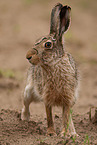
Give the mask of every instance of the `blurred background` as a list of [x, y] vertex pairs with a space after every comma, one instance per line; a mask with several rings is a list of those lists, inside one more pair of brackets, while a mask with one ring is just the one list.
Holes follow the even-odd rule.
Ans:
[[[79, 1], [71, 0], [30, 0], [4, 0], [0, 0], [0, 109], [15, 109], [20, 111], [22, 107], [22, 103], [23, 93], [26, 82], [26, 72], [30, 65], [26, 58], [25, 58], [27, 50], [31, 48], [36, 39], [40, 37], [49, 33], [50, 23], [50, 17], [51, 11], [54, 5], [58, 2], [62, 3], [64, 5], [68, 5], [72, 7], [71, 16], [71, 27], [65, 35], [64, 33], [65, 44], [66, 50], [72, 54], [78, 65], [80, 71], [81, 77], [80, 95], [78, 100], [74, 107], [74, 112], [83, 114], [87, 112], [91, 106], [97, 106], [97, 0], [77, 0]], [[41, 114], [40, 109], [45, 111], [42, 104], [35, 104], [31, 105], [31, 111], [34, 107], [37, 114]]]

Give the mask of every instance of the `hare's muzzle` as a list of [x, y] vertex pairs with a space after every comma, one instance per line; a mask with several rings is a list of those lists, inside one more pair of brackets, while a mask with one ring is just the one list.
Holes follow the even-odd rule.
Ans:
[[31, 63], [35, 65], [39, 62], [39, 58], [37, 54], [38, 54], [38, 53], [37, 49], [33, 48], [34, 49], [29, 50], [26, 55], [26, 57], [29, 61]]

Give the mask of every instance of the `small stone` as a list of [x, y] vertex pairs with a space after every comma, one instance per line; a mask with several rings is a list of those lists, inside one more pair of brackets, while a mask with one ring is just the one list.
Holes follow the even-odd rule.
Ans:
[[59, 118], [59, 116], [55, 114], [55, 119]]

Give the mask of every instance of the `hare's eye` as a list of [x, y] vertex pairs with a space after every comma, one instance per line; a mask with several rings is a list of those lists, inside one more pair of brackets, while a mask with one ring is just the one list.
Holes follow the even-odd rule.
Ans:
[[46, 42], [45, 44], [45, 48], [51, 48], [52, 44], [51, 42]]

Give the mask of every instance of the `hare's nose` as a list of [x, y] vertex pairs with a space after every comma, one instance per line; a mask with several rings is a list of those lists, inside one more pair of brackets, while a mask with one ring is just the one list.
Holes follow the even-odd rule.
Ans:
[[30, 60], [31, 59], [33, 54], [29, 51], [28, 51], [26, 55], [26, 59]]
[[27, 58], [29, 61], [32, 57], [33, 56], [28, 56]]
[[29, 61], [31, 59], [33, 55], [37, 55], [38, 52], [37, 51], [34, 47], [33, 49], [29, 50], [26, 55], [26, 57]]

